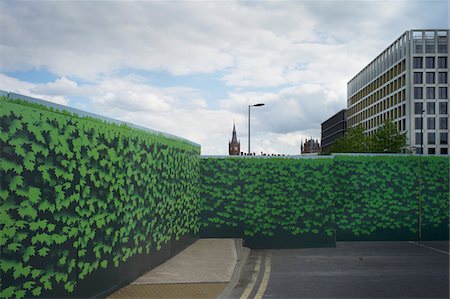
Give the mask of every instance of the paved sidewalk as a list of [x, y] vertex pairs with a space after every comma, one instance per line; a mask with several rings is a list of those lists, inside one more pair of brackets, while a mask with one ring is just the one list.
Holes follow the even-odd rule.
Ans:
[[241, 264], [239, 260], [242, 255], [242, 244], [240, 240], [230, 239], [200, 239], [174, 257], [140, 277], [129, 285], [125, 287], [108, 297], [109, 298], [215, 298], [228, 291], [230, 282], [236, 281], [238, 277], [237, 265]]

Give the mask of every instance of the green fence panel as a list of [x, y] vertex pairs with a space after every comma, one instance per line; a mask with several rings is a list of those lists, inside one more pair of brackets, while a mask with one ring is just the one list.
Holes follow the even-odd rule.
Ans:
[[[1, 297], [82, 297], [95, 296], [111, 289], [138, 274], [146, 267], [159, 263], [187, 245], [185, 239], [197, 234], [199, 227], [198, 185], [199, 181], [199, 147], [185, 142], [123, 126], [114, 125], [49, 109], [35, 104], [8, 101], [1, 98], [1, 203], [0, 216], [2, 223], [0, 234], [1, 256]], [[99, 273], [106, 279], [99, 280]], [[127, 267], [127, 273], [120, 272]]]
[[339, 156], [334, 159], [333, 176], [335, 180], [335, 191], [337, 240], [416, 240], [418, 225], [417, 219], [418, 211], [417, 200], [418, 192], [415, 171], [415, 162], [411, 156]]
[[[334, 219], [333, 202], [330, 195], [332, 189], [328, 174], [332, 159], [293, 159], [271, 158], [267, 159], [249, 158], [206, 158], [201, 160], [201, 176], [202, 222], [201, 237], [237, 237], [244, 238], [245, 244], [254, 248], [274, 248], [324, 246], [334, 246]], [[321, 184], [313, 183], [320, 180]]]
[[449, 173], [450, 163], [448, 157], [436, 157], [429, 156], [425, 157], [416, 157], [416, 171], [420, 195], [422, 210], [422, 223], [421, 234], [422, 240], [448, 240], [449, 236], [449, 208], [450, 204], [449, 193]]

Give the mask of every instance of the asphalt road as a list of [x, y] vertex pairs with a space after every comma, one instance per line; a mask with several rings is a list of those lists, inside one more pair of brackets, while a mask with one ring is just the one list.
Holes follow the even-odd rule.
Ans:
[[234, 298], [371, 298], [449, 298], [449, 253], [448, 242], [427, 242], [420, 244], [409, 242], [338, 242], [336, 248], [289, 249], [283, 250], [252, 250], [238, 282], [231, 295]]

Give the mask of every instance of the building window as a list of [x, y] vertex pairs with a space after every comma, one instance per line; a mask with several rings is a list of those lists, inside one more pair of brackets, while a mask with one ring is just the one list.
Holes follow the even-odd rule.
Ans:
[[447, 57], [438, 57], [438, 68], [447, 68]]
[[428, 135], [428, 144], [435, 144], [435, 133], [433, 132], [434, 133], [429, 132]]
[[447, 114], [448, 110], [447, 109], [448, 105], [447, 102], [440, 102], [439, 105], [439, 113], [442, 114]]
[[422, 129], [422, 118], [415, 118], [415, 127], [416, 131], [418, 129]]
[[435, 129], [435, 118], [427, 118], [427, 129]]
[[423, 91], [422, 87], [414, 87], [414, 98], [417, 99], [423, 99]]
[[447, 48], [447, 32], [445, 31], [438, 31], [437, 34], [438, 52], [439, 53], [448, 53]]
[[438, 77], [438, 83], [441, 84], [446, 84], [448, 80], [448, 73], [446, 72], [439, 72]]
[[434, 53], [435, 51], [435, 49], [434, 44], [427, 44], [426, 43], [425, 48], [426, 53]]
[[448, 153], [448, 148], [441, 148], [440, 153], [444, 155], [447, 155]]
[[447, 91], [447, 87], [439, 87], [439, 99], [446, 99], [448, 98]]
[[426, 83], [429, 84], [434, 84], [435, 82], [435, 73], [433, 72], [427, 72], [426, 75]]
[[427, 105], [427, 114], [435, 114], [435, 103], [433, 102], [428, 102]]
[[448, 144], [448, 133], [440, 133], [440, 144]]
[[433, 57], [426, 57], [426, 68], [435, 68], [435, 58]]
[[422, 143], [422, 133], [416, 133], [415, 139], [416, 141], [416, 145], [421, 145]]
[[430, 99], [435, 99], [435, 88], [433, 87], [427, 87], [426, 90], [427, 95], [426, 95], [427, 97], [425, 98]]
[[422, 72], [414, 72], [414, 84], [421, 84], [423, 83], [422, 76]]
[[428, 150], [428, 154], [433, 155], [435, 154], [435, 148], [429, 148]]
[[415, 102], [414, 110], [415, 114], [422, 114], [423, 108], [423, 103], [419, 102]]
[[442, 129], [448, 129], [448, 118], [446, 117], [442, 117], [440, 118], [439, 119], [439, 128]]
[[423, 66], [423, 61], [422, 57], [414, 57], [413, 62], [414, 69], [415, 68], [422, 68]]

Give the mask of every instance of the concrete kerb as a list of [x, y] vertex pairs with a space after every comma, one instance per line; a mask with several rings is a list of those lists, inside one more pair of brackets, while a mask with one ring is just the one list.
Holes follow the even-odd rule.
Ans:
[[237, 256], [237, 263], [236, 263], [234, 271], [230, 281], [227, 286], [223, 291], [217, 298], [220, 299], [225, 299], [229, 298], [233, 290], [236, 286], [238, 282], [243, 268], [246, 263], [248, 257], [250, 253], [250, 249], [246, 247], [243, 246], [243, 240], [241, 239], [235, 239], [236, 252]]

